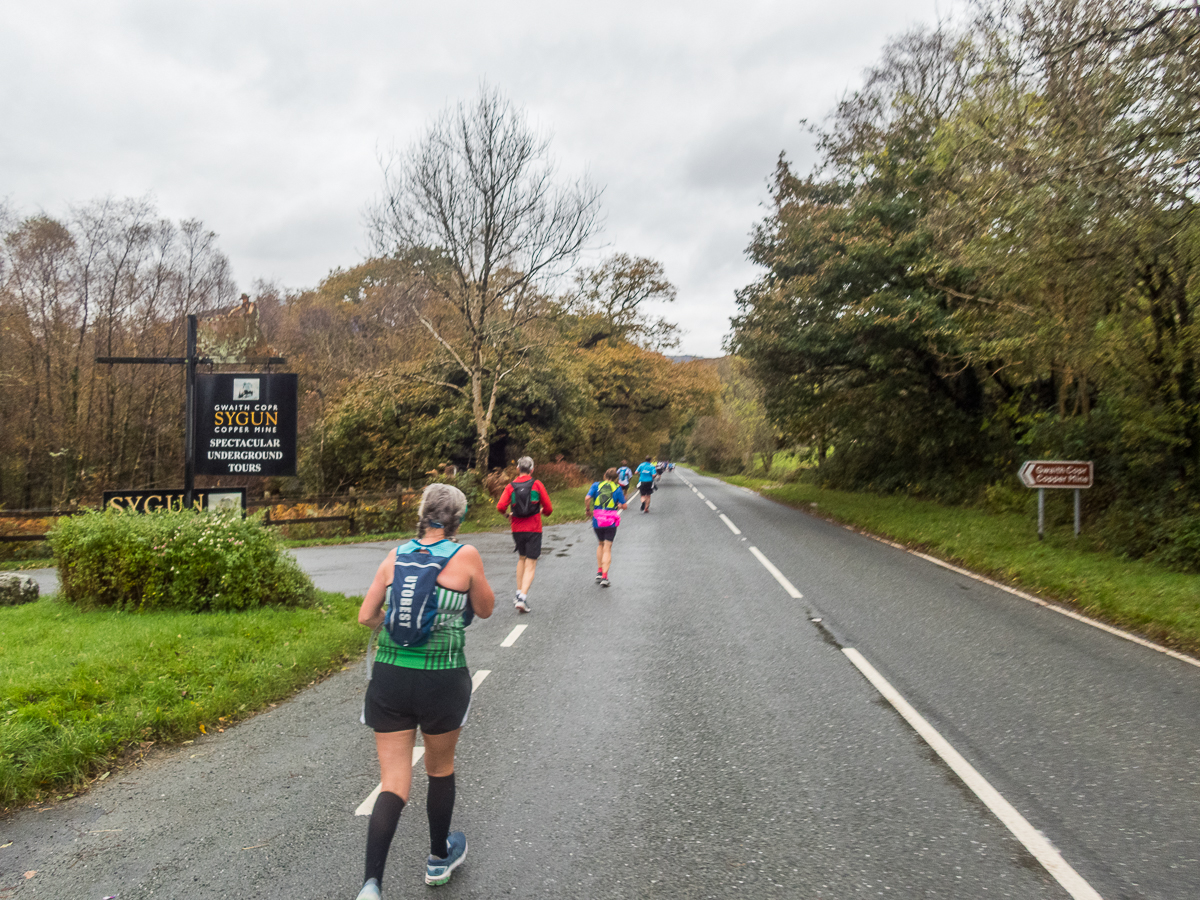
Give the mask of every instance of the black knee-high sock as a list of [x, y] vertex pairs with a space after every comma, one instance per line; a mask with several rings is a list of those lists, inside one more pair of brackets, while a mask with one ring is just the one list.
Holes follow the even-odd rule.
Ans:
[[389, 849], [403, 809], [406, 802], [393, 792], [382, 791], [377, 798], [369, 821], [364, 881], [374, 877], [381, 884]]
[[430, 832], [430, 854], [443, 859], [448, 851], [446, 840], [449, 833], [456, 793], [454, 772], [449, 775], [440, 777], [430, 776], [427, 797], [427, 810]]

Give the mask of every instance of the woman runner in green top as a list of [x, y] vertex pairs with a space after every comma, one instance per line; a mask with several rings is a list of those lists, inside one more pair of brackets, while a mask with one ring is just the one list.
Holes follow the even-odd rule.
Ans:
[[[430, 830], [430, 853], [427, 859], [426, 884], [444, 884], [466, 855], [467, 845], [462, 831], [449, 832], [455, 797], [454, 764], [456, 745], [470, 705], [471, 680], [464, 653], [463, 614], [469, 604], [475, 615], [485, 619], [493, 612], [494, 594], [484, 575], [481, 557], [474, 547], [462, 544], [452, 556], [447, 551], [466, 511], [466, 497], [452, 485], [433, 484], [426, 487], [419, 510], [418, 539], [406, 545], [406, 552], [421, 548], [449, 559], [437, 579], [438, 610], [432, 633], [424, 644], [410, 648], [398, 645], [382, 629], [364, 707], [364, 721], [374, 730], [381, 775], [381, 788], [369, 821], [364, 882], [357, 900], [380, 900], [380, 886], [390, 844], [411, 788], [413, 750], [418, 726], [422, 732], [429, 783], [427, 805]], [[360, 623], [374, 629], [380, 627], [397, 557], [395, 549], [381, 562], [359, 612]]]

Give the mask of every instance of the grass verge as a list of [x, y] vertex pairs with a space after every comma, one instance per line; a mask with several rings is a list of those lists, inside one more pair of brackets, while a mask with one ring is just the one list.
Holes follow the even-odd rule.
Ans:
[[[368, 634], [356, 622], [359, 599], [320, 591], [318, 605], [312, 608], [266, 609], [232, 613], [125, 613], [106, 610], [82, 611], [51, 596], [25, 606], [0, 608], [0, 809], [69, 797], [109, 772], [123, 757], [152, 745], [175, 742], [214, 730], [221, 730], [335, 671], [365, 650]], [[547, 525], [586, 519], [583, 487], [554, 492], [554, 513], [545, 519]], [[507, 530], [509, 521], [492, 506], [472, 510], [461, 534]], [[330, 545], [406, 539], [412, 532], [359, 535], [281, 542], [288, 547]], [[53, 559], [21, 562], [53, 566]]]
[[31, 802], [68, 797], [95, 778], [103, 778], [120, 756], [151, 743], [176, 741], [226, 727], [334, 671], [364, 651], [369, 634], [356, 623], [358, 599], [320, 591], [318, 605], [308, 608], [264, 608], [245, 612], [196, 614], [169, 612], [131, 614], [104, 610], [82, 611], [51, 596], [25, 606], [0, 608], [0, 806], [6, 809]]
[[1036, 522], [1022, 514], [996, 514], [977, 509], [950, 507], [926, 500], [826, 490], [804, 482], [781, 484], [762, 477], [715, 476], [796, 508], [882, 536], [1026, 590], [1071, 604], [1089, 615], [1192, 654], [1200, 656], [1200, 575], [1176, 573], [1144, 561], [1118, 558], [1095, 549], [1085, 535], [1076, 541], [1070, 527], [1048, 529], [1045, 541], [1037, 540]]
[[53, 557], [36, 557], [27, 559], [11, 560], [0, 561], [0, 572], [13, 571], [21, 571], [31, 569], [46, 568], [55, 566], [55, 561]]

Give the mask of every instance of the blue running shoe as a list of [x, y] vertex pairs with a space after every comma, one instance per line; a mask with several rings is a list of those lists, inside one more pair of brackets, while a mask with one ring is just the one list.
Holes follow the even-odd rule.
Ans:
[[365, 883], [357, 896], [356, 900], [381, 900], [381, 894], [378, 881], [374, 878], [370, 878]]
[[427, 857], [427, 866], [425, 880], [426, 885], [441, 885], [448, 882], [454, 869], [458, 867], [464, 860], [467, 854], [467, 841], [462, 831], [451, 832], [447, 839], [448, 855], [444, 858], [439, 858], [431, 855]]

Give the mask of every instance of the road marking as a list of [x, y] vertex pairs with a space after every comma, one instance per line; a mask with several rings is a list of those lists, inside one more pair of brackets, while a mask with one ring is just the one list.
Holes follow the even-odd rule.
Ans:
[[511, 647], [528, 626], [524, 623], [519, 625], [515, 626], [509, 634], [500, 645], [502, 647]]
[[1193, 666], [1200, 667], [1200, 660], [1183, 654], [1132, 633], [1088, 617], [1071, 609], [1048, 602], [1036, 596], [952, 564], [936, 557], [910, 548], [882, 537], [863, 532], [851, 526], [845, 526], [850, 530], [867, 537], [925, 560], [945, 569], [990, 586], [1120, 638], [1166, 655], [1170, 657]]
[[[355, 810], [355, 816], [370, 816], [373, 811], [374, 805], [382, 789], [382, 785], [380, 782]], [[417, 745], [413, 749], [413, 756], [412, 763], [414, 767], [422, 758], [425, 751], [425, 747]]]
[[1042, 835], [947, 742], [860, 653], [851, 648], [843, 648], [843, 652], [875, 688], [884, 696], [919, 735], [925, 741], [1075, 900], [1102, 900], [1101, 896], [1067, 863], [1047, 839]]
[[[383, 787], [380, 783], [364, 800], [355, 811], [355, 816], [367, 816], [371, 815], [376, 800]], [[476, 691], [480, 684], [491, 674], [491, 670], [484, 670], [480, 669], [472, 677], [472, 694]], [[413, 766], [423, 757], [425, 750], [424, 746], [413, 746]], [[514, 634], [509, 634], [512, 640], [527, 626], [521, 625], [514, 629]]]
[[741, 535], [741, 530], [723, 513], [718, 516], [735, 535]]
[[703, 493], [696, 491], [696, 493], [699, 499], [705, 500], [706, 499]]
[[707, 505], [711, 510], [716, 511], [717, 507], [709, 500], [705, 500], [706, 505]]
[[774, 566], [766, 556], [754, 546], [750, 546], [748, 549], [759, 561], [793, 599], [802, 599], [803, 596], [782, 573], [776, 566]]

